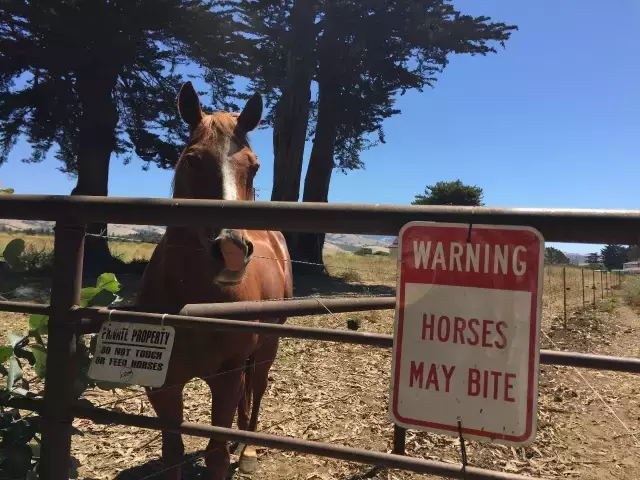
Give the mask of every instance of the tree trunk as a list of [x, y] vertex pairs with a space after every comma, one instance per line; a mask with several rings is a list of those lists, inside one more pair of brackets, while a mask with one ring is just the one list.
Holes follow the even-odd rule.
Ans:
[[[287, 62], [287, 75], [281, 96], [276, 106], [273, 136], [274, 160], [274, 174], [271, 201], [290, 201], [297, 202], [299, 198], [302, 166], [309, 119], [310, 90], [315, 66], [315, 59], [313, 55], [316, 34], [315, 21], [316, 14], [315, 7], [317, 0], [295, 0], [291, 13], [291, 29], [289, 33], [289, 52]], [[284, 232], [290, 252], [294, 249], [294, 233]]]
[[[337, 125], [340, 109], [340, 88], [329, 80], [319, 80], [319, 95], [318, 116], [315, 137], [304, 184], [303, 202], [328, 202], [328, 194], [331, 177], [334, 166], [334, 148], [337, 132]], [[324, 243], [325, 234], [312, 234], [307, 233], [298, 235], [296, 258], [308, 262], [323, 264], [322, 252]]]
[[[77, 158], [77, 183], [71, 194], [76, 195], [108, 196], [108, 186], [110, 157], [116, 146], [116, 130], [118, 115], [113, 95], [117, 76], [111, 72], [96, 71], [79, 74], [76, 85], [82, 108], [82, 118], [80, 124]], [[84, 255], [84, 271], [89, 274], [99, 274], [117, 267], [120, 263], [113, 258], [108, 248], [106, 223], [88, 224]]]

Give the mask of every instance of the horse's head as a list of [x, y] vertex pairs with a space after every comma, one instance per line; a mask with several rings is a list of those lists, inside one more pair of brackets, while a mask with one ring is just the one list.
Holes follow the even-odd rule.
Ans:
[[[187, 198], [227, 200], [254, 200], [253, 179], [259, 167], [258, 159], [248, 144], [247, 133], [256, 128], [261, 118], [263, 107], [261, 96], [257, 93], [251, 97], [239, 115], [223, 112], [207, 115], [202, 112], [198, 96], [190, 81], [181, 87], [178, 100], [179, 113], [190, 129], [190, 139], [177, 164], [174, 181], [174, 198]], [[211, 226], [203, 228], [200, 234], [200, 240], [209, 253], [223, 266], [215, 277], [215, 282], [224, 286], [235, 285], [242, 280], [253, 251], [253, 245], [246, 231]]]

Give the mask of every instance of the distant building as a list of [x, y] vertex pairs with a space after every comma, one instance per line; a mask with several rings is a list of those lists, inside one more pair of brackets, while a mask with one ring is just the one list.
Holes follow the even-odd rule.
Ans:
[[621, 271], [624, 274], [640, 274], [640, 261], [636, 260], [636, 261], [627, 262], [623, 264], [623, 267]]

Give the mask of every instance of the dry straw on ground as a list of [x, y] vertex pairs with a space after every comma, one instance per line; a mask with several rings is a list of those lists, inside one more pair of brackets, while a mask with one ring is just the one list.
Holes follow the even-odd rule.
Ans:
[[[540, 375], [538, 429], [536, 442], [528, 448], [511, 448], [468, 442], [467, 451], [470, 465], [547, 478], [615, 479], [637, 479], [640, 468], [640, 447], [620, 422], [637, 434], [640, 421], [640, 379], [633, 375], [585, 370], [578, 371], [564, 367], [542, 366]], [[380, 451], [391, 451], [393, 428], [387, 412], [391, 351], [369, 347], [283, 338], [261, 413], [259, 431]], [[596, 278], [598, 308], [582, 310], [581, 273], [579, 269], [567, 269], [569, 317], [567, 331], [562, 328], [562, 269], [550, 267], [545, 274], [542, 347], [636, 357], [640, 354], [640, 321], [635, 311], [622, 301], [618, 290], [611, 290], [604, 301], [600, 295], [600, 278]], [[116, 425], [97, 425], [85, 420], [76, 420], [75, 424], [84, 434], [73, 438], [73, 452], [81, 460], [80, 477], [85, 479], [144, 478], [160, 470], [159, 458], [161, 442], [157, 432]], [[431, 478], [399, 471], [371, 471], [367, 467], [334, 460], [260, 448], [258, 479], [263, 480], [289, 479], [312, 480], [356, 480], [361, 478], [404, 479]], [[386, 257], [362, 257], [342, 253], [328, 256], [329, 271], [335, 280], [326, 286], [299, 285], [300, 290], [324, 294], [393, 294], [395, 283], [395, 262]], [[345, 329], [348, 319], [359, 318], [361, 331], [392, 333], [393, 311], [380, 311], [351, 314], [330, 314], [288, 319], [291, 324]], [[407, 435], [407, 455], [455, 463], [460, 461], [459, 442], [456, 438], [411, 431]], [[145, 395], [129, 398], [136, 392], [120, 390], [113, 392], [94, 390], [85, 395], [95, 404], [105, 404], [117, 411], [154, 415]], [[185, 417], [187, 421], [209, 423], [210, 393], [203, 381], [194, 381], [185, 388]], [[200, 456], [207, 440], [185, 437], [189, 458], [184, 478], [204, 478]], [[26, 316], [0, 313], [1, 330], [25, 330]], [[134, 292], [136, 279], [123, 279]], [[587, 292], [591, 294], [592, 281], [589, 277]]]

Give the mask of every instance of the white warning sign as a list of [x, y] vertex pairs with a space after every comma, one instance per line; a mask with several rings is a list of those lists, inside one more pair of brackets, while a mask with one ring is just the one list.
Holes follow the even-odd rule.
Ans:
[[121, 322], [105, 322], [102, 326], [98, 334], [97, 344], [93, 359], [88, 373], [89, 377], [95, 380], [153, 387], [159, 387], [164, 384], [175, 337], [175, 331], [173, 327]]

